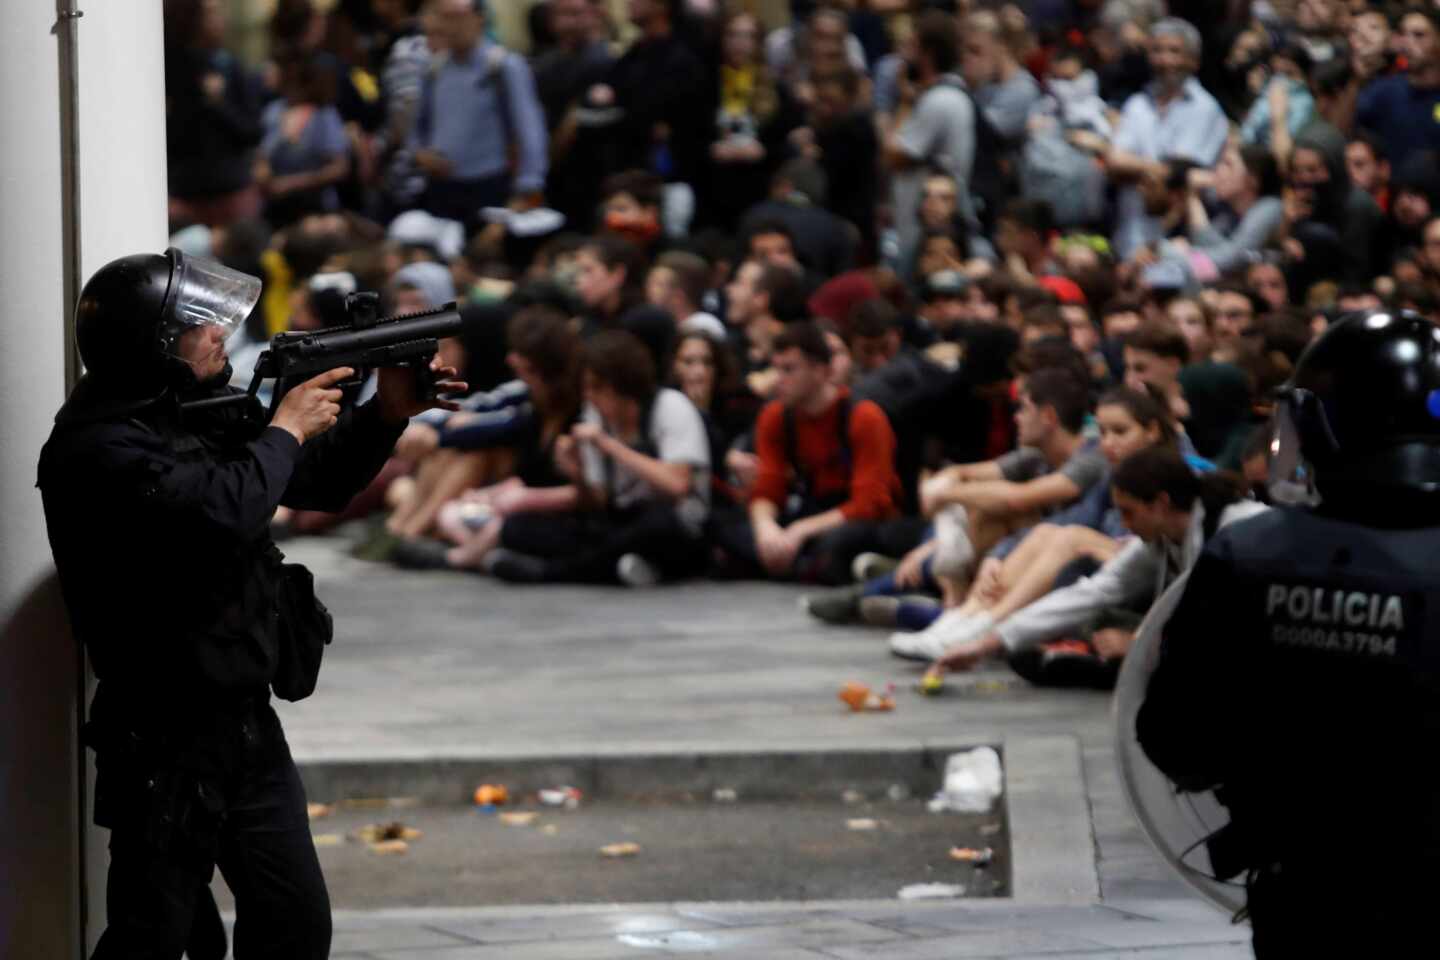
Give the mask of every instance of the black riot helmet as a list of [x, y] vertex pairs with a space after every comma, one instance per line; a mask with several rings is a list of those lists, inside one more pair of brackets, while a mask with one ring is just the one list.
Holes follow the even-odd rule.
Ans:
[[1440, 327], [1415, 312], [1352, 314], [1336, 322], [1309, 346], [1300, 358], [1290, 381], [1281, 389], [1276, 406], [1271, 452], [1271, 490], [1276, 499], [1287, 502], [1322, 502], [1342, 512], [1352, 507], [1371, 512], [1388, 508], [1436, 513], [1430, 503], [1440, 491]]
[[188, 256], [173, 247], [162, 254], [138, 254], [117, 259], [98, 269], [82, 290], [75, 312], [76, 342], [86, 369], [104, 380], [152, 376], [176, 356], [180, 338], [186, 329], [215, 323], [231, 331], [246, 318], [260, 296], [261, 281], [211, 260]]

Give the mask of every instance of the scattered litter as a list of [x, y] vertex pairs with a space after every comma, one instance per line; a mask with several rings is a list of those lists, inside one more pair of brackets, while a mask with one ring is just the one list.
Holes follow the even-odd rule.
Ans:
[[548, 806], [561, 806], [572, 810], [578, 808], [583, 797], [582, 792], [572, 786], [563, 786], [551, 789], [543, 789], [538, 792], [538, 798], [541, 803]]
[[878, 829], [880, 821], [870, 818], [847, 819], [847, 829], [854, 831], [872, 831]]
[[929, 671], [922, 676], [919, 682], [918, 687], [921, 693], [927, 695], [935, 695], [941, 693], [944, 688], [944, 680], [943, 675], [938, 672], [933, 671]]
[[893, 684], [887, 684], [884, 694], [872, 691], [870, 687], [858, 682], [852, 681], [845, 684], [837, 696], [854, 712], [877, 712], [890, 711], [895, 708], [894, 689]]
[[1019, 676], [1009, 677], [981, 678], [974, 681], [970, 688], [973, 692], [986, 693], [1001, 693], [1009, 691], [1018, 687], [1023, 680]]
[[953, 754], [947, 759], [944, 786], [929, 803], [928, 808], [932, 813], [951, 811], [965, 813], [988, 813], [1002, 792], [1002, 774], [999, 755], [992, 747], [979, 747], [971, 750]]
[[962, 847], [953, 847], [950, 851], [950, 858], [955, 861], [971, 863], [978, 867], [988, 866], [993, 859], [994, 853], [992, 848], [988, 847], [981, 849]]
[[333, 813], [335, 808], [333, 804], [313, 803], [307, 803], [307, 815], [309, 820], [319, 819], [328, 816]]
[[982, 836], [989, 837], [997, 835], [1001, 832], [1001, 825], [997, 823], [991, 823], [980, 826], [979, 832]]
[[641, 850], [640, 844], [632, 842], [623, 842], [604, 846], [600, 848], [601, 855], [608, 858], [623, 858], [637, 856]]
[[718, 788], [713, 791], [712, 798], [715, 803], [735, 803], [738, 799], [738, 793], [735, 789], [729, 788]]
[[902, 900], [945, 899], [951, 899], [960, 897], [964, 895], [965, 889], [963, 885], [936, 883], [909, 884], [898, 892], [898, 898]]
[[539, 813], [532, 811], [501, 812], [498, 816], [499, 821], [505, 825], [523, 827], [532, 825], [539, 818]]
[[508, 802], [509, 797], [508, 790], [504, 785], [483, 784], [476, 788], [474, 795], [474, 804], [481, 807], [494, 807], [503, 805]]
[[888, 787], [886, 793], [888, 799], [893, 802], [903, 802], [911, 797], [911, 791], [907, 785], [896, 783]]
[[857, 805], [866, 802], [866, 797], [863, 792], [851, 789], [846, 789], [842, 794], [841, 798], [843, 803], [847, 805]]
[[553, 824], [545, 824], [540, 829], [541, 833], [547, 836], [554, 836], [558, 834], [558, 827]]
[[343, 834], [335, 833], [326, 833], [322, 834], [316, 834], [312, 837], [315, 847], [334, 847], [343, 845], [345, 842], [345, 838]]
[[418, 829], [409, 827], [398, 821], [385, 824], [372, 824], [362, 827], [357, 833], [358, 837], [362, 840], [373, 845], [394, 840], [402, 840], [407, 841], [420, 838], [424, 834]]
[[408, 852], [409, 846], [405, 840], [396, 839], [369, 844], [369, 851], [375, 854], [386, 855], [403, 854]]

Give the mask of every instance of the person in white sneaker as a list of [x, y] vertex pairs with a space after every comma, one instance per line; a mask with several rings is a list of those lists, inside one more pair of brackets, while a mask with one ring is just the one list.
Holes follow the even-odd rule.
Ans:
[[[893, 640], [896, 651], [933, 660], [948, 647], [960, 643], [1079, 576], [1091, 572], [1117, 553], [1128, 534], [1113, 504], [1108, 472], [1130, 455], [1155, 444], [1178, 450], [1178, 436], [1164, 399], [1160, 393], [1119, 386], [1103, 395], [1095, 411], [1100, 448], [1108, 466], [1104, 476], [1080, 500], [1020, 535], [1008, 538], [984, 557], [965, 602], [954, 607], [917, 634], [900, 634]], [[946, 528], [955, 524], [947, 514], [964, 508], [953, 506], [937, 517], [936, 525], [941, 554], [946, 550], [946, 539], [962, 535]], [[1084, 562], [1087, 568], [1076, 572], [1074, 565]], [[938, 559], [934, 567], [944, 572]]]
[[[1241, 495], [1239, 482], [1231, 475], [1220, 473], [1197, 475], [1184, 455], [1164, 446], [1151, 446], [1127, 458], [1113, 471], [1112, 497], [1125, 525], [1135, 536], [1094, 575], [1048, 595], [999, 622], [976, 626], [937, 656], [933, 671], [968, 671], [987, 658], [1020, 652], [1080, 631], [1108, 609], [1149, 604], [1193, 565], [1208, 538], [1225, 525], [1254, 516], [1268, 508]], [[1123, 658], [1132, 637], [1121, 631], [1101, 631], [1092, 640], [1102, 658]]]

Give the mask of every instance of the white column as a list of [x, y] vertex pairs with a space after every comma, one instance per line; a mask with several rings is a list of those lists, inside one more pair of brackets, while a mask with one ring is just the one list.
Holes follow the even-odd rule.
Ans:
[[[92, 828], [84, 838], [86, 863], [81, 863], [82, 825], [90, 816], [78, 810], [80, 757], [75, 720], [82, 676], [59, 601], [34, 474], [39, 452], [65, 394], [64, 330], [73, 306], [63, 302], [60, 62], [54, 3], [10, 4], [0, 40], [0, 319], [0, 482], [0, 673], [7, 689], [0, 699], [0, 824], [0, 940], [0, 956], [78, 958], [89, 950], [81, 941], [80, 889], [88, 877], [90, 946], [103, 925], [104, 837]], [[165, 143], [161, 4], [148, 0], [81, 0], [79, 21], [82, 279], [108, 260], [127, 253], [163, 249], [165, 242]]]

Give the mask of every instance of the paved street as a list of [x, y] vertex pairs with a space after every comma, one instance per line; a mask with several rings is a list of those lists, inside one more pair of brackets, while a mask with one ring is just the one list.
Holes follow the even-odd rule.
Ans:
[[[406, 776], [415, 778], [417, 795], [464, 788], [466, 767], [522, 770], [551, 758], [573, 772], [580, 758], [631, 765], [638, 778], [657, 756], [702, 767], [715, 755], [817, 751], [919, 751], [959, 744], [1003, 744], [1016, 874], [1012, 899], [939, 903], [887, 901], [696, 905], [427, 907], [426, 903], [394, 903], [390, 909], [336, 912], [336, 956], [399, 960], [588, 958], [727, 954], [775, 958], [1040, 956], [1248, 957], [1248, 931], [1196, 899], [1151, 854], [1125, 805], [1114, 769], [1107, 697], [1008, 685], [1003, 670], [925, 699], [912, 689], [920, 671], [888, 656], [880, 630], [823, 628], [797, 609], [798, 589], [778, 585], [699, 583], [650, 591], [569, 587], [513, 588], [458, 574], [417, 574], [350, 560], [339, 537], [286, 543], [287, 554], [312, 566], [337, 621], [337, 642], [329, 649], [319, 692], [307, 702], [280, 707], [295, 754], [313, 790], [371, 782], [381, 794], [402, 795]], [[847, 680], [897, 685], [894, 713], [849, 715], [834, 696]]]

